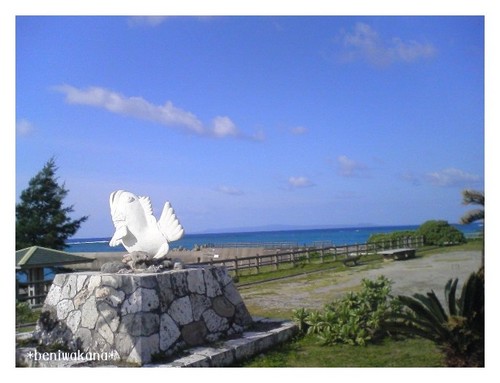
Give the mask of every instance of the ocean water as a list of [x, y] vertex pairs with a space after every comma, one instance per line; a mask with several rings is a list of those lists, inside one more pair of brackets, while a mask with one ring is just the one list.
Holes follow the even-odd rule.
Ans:
[[[407, 230], [416, 230], [420, 225], [408, 225], [406, 226], [387, 226], [357, 227], [322, 229], [296, 230], [250, 232], [201, 234], [187, 234], [181, 239], [171, 243], [171, 249], [180, 247], [190, 250], [197, 246], [206, 245], [210, 247], [240, 247], [288, 245], [293, 246], [334, 245], [357, 244], [366, 243], [369, 237], [373, 234]], [[110, 236], [101, 238], [81, 238], [68, 240], [66, 251], [71, 252], [127, 252], [123, 247], [109, 247]], [[462, 225], [453, 225], [468, 236], [478, 232], [481, 228], [478, 224]]]

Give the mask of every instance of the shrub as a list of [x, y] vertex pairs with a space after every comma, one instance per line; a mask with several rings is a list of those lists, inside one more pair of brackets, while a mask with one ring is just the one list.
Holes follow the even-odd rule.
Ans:
[[414, 231], [407, 230], [405, 231], [398, 231], [387, 233], [380, 233], [372, 234], [368, 239], [367, 243], [377, 245], [377, 248], [389, 248], [391, 243], [400, 243], [404, 244], [411, 238], [416, 238], [420, 236]]
[[444, 352], [446, 364], [451, 367], [484, 367], [484, 274], [481, 270], [471, 274], [463, 287], [460, 297], [457, 300], [456, 293], [458, 279], [450, 279], [445, 286], [445, 296], [448, 310], [445, 309], [433, 291], [424, 295], [415, 293], [412, 297], [404, 296], [398, 296], [404, 309], [393, 314], [393, 319], [386, 322], [386, 326], [394, 333], [419, 336], [432, 341]]
[[27, 302], [16, 302], [16, 324], [22, 324], [33, 323], [37, 321], [38, 317], [38, 313], [37, 313], [32, 310]]
[[466, 242], [464, 234], [456, 228], [450, 225], [447, 221], [441, 220], [431, 220], [425, 222], [417, 229], [416, 233], [424, 237], [424, 244], [429, 245], [442, 246], [452, 244], [461, 244]]
[[339, 343], [355, 345], [364, 345], [382, 338], [385, 334], [382, 324], [391, 314], [399, 310], [399, 303], [390, 296], [392, 282], [382, 275], [374, 281], [365, 279], [362, 280], [362, 290], [356, 293], [352, 292], [344, 297], [325, 306], [323, 311], [310, 311], [303, 309], [294, 311], [294, 320], [298, 323], [299, 329], [303, 333], [313, 334], [317, 336], [321, 344], [328, 345]]
[[300, 308], [300, 309], [293, 310], [293, 314], [292, 319], [297, 323], [298, 329], [300, 334], [305, 334], [307, 331], [309, 327], [308, 323], [308, 319], [310, 314], [310, 311], [304, 308]]

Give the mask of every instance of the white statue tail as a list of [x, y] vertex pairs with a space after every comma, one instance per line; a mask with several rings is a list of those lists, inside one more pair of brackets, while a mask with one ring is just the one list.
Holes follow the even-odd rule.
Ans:
[[184, 230], [182, 226], [176, 216], [174, 211], [169, 202], [166, 202], [160, 218], [158, 222], [159, 229], [166, 238], [168, 242], [179, 240], [184, 235]]

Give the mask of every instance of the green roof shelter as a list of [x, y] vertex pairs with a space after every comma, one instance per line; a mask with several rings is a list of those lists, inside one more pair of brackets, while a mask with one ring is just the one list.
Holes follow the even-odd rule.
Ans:
[[20, 300], [28, 300], [30, 306], [35, 306], [40, 305], [46, 296], [52, 282], [44, 280], [44, 268], [60, 267], [66, 265], [92, 262], [94, 260], [67, 252], [36, 246], [26, 248], [16, 251], [16, 271], [26, 271], [27, 275], [27, 283], [22, 283], [18, 282], [16, 277], [16, 298]]

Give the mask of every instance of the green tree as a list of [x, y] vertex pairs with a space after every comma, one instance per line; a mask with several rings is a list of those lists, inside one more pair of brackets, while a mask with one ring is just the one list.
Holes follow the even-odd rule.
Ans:
[[454, 227], [450, 225], [447, 221], [441, 220], [430, 220], [425, 222], [417, 229], [416, 234], [424, 237], [424, 245], [434, 245], [441, 246], [449, 244], [461, 244], [466, 242], [465, 237], [461, 231]]
[[68, 215], [73, 212], [73, 205], [64, 207], [63, 201], [69, 192], [63, 184], [59, 186], [55, 174], [58, 169], [52, 157], [44, 166], [42, 170], [30, 180], [28, 188], [22, 191], [20, 198], [20, 203], [16, 204], [16, 250], [35, 245], [60, 250], [64, 249], [66, 240], [77, 232], [83, 222], [87, 221], [87, 215], [73, 221]]

